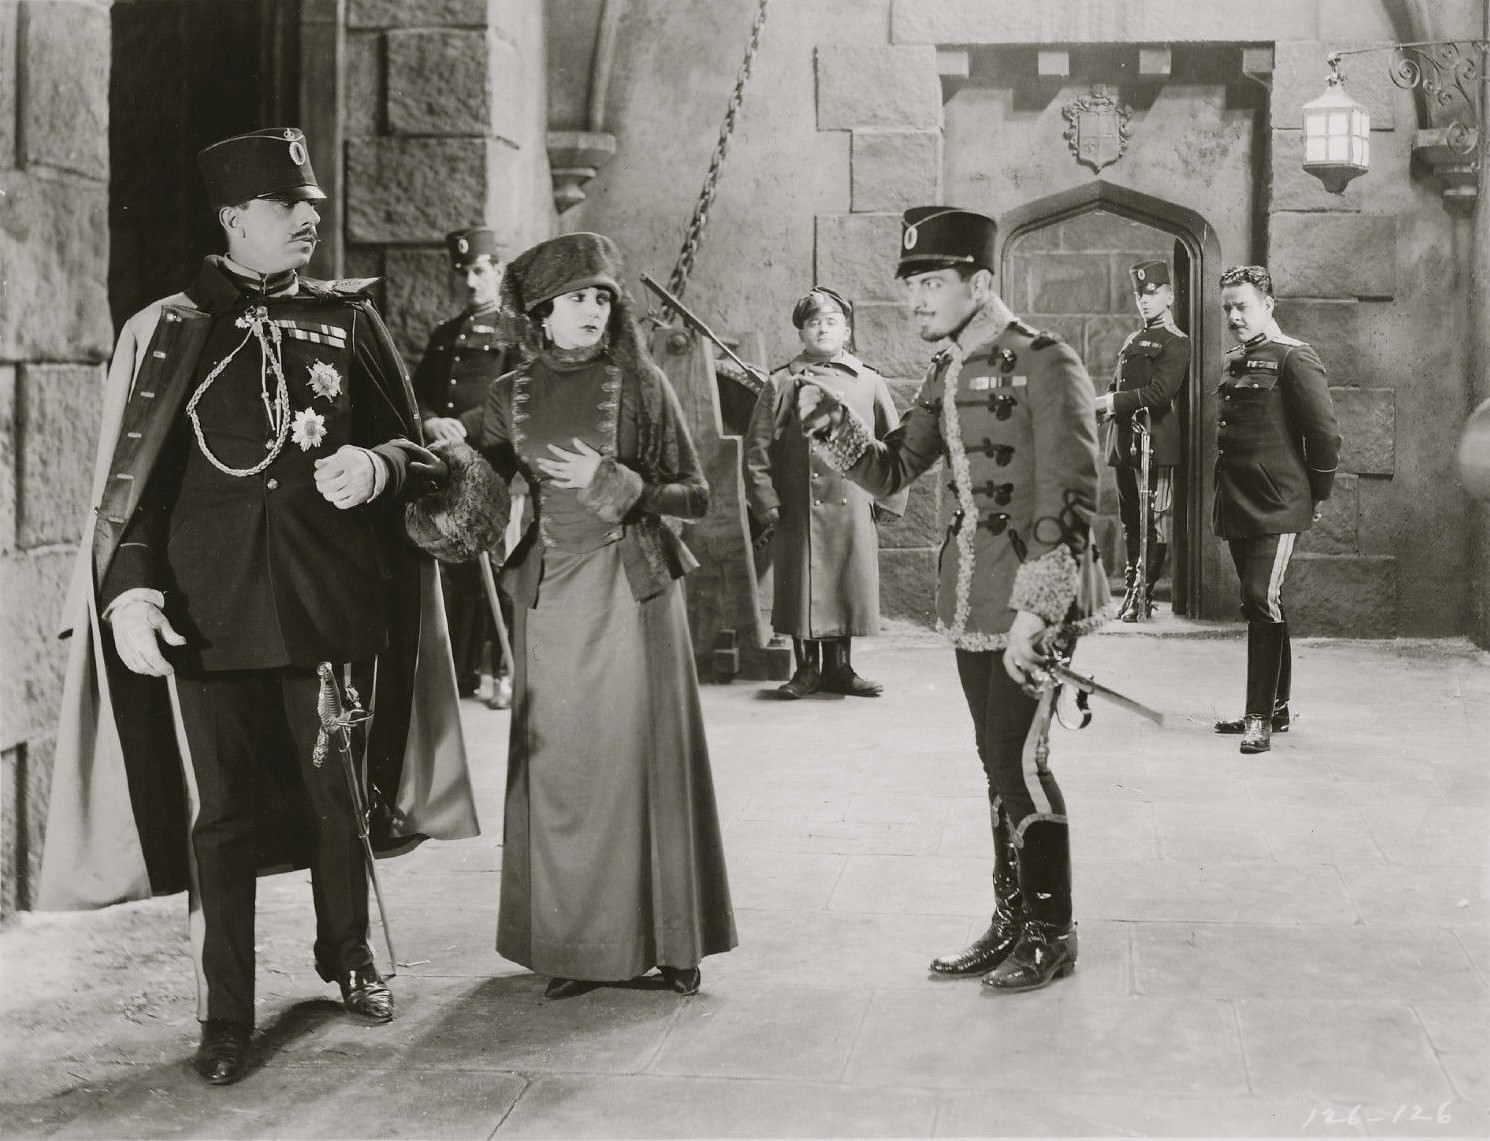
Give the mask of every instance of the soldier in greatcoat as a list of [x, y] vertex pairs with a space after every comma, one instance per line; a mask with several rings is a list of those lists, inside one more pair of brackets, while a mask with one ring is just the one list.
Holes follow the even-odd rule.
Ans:
[[[1125, 339], [1108, 392], [1096, 399], [1098, 418], [1105, 421], [1102, 436], [1104, 459], [1115, 472], [1125, 551], [1125, 594], [1116, 616], [1124, 622], [1137, 621], [1140, 606], [1152, 613], [1152, 591], [1163, 572], [1172, 517], [1174, 470], [1181, 460], [1180, 424], [1172, 406], [1189, 373], [1190, 339], [1175, 325], [1172, 311], [1174, 295], [1168, 263], [1153, 259], [1129, 267], [1135, 301], [1145, 326]], [[1134, 416], [1144, 410], [1150, 450], [1148, 491], [1150, 502], [1145, 568], [1139, 566], [1141, 542], [1140, 501], [1141, 437], [1134, 429]]]
[[228, 254], [209, 256], [187, 290], [152, 304], [126, 323], [108, 375], [94, 489], [67, 614], [71, 638], [39, 898], [41, 908], [76, 909], [187, 889], [202, 1035], [193, 1065], [206, 1082], [225, 1085], [244, 1076], [254, 1018], [254, 921], [257, 872], [308, 866], [316, 915], [315, 968], [339, 987], [346, 1010], [367, 1022], [389, 1021], [394, 1001], [369, 948], [368, 874], [353, 791], [339, 757], [316, 758], [320, 663], [353, 682], [372, 710], [363, 752], [374, 847], [402, 851], [426, 837], [463, 838], [477, 832], [434, 564], [402, 539], [403, 505], [443, 484], [446, 465], [423, 448], [407, 376], [362, 281], [321, 283], [299, 275], [316, 246], [318, 187], [300, 130], [276, 127], [225, 140], [201, 151], [198, 164], [225, 235]]
[[1311, 345], [1283, 334], [1273, 318], [1273, 282], [1263, 266], [1238, 266], [1226, 270], [1220, 278], [1222, 310], [1237, 347], [1228, 352], [1220, 385], [1213, 529], [1228, 545], [1241, 584], [1241, 610], [1248, 624], [1246, 703], [1243, 718], [1216, 722], [1216, 732], [1241, 735], [1240, 752], [1250, 754], [1269, 751], [1272, 732], [1287, 732], [1291, 725], [1291, 644], [1281, 593], [1297, 538], [1322, 517], [1323, 503], [1331, 493], [1341, 440], [1323, 363]]
[[882, 437], [899, 420], [885, 379], [851, 353], [853, 310], [851, 303], [836, 291], [818, 286], [796, 302], [791, 315], [804, 351], [770, 376], [758, 399], [746, 435], [743, 463], [748, 501], [757, 518], [774, 527], [772, 621], [776, 632], [792, 637], [796, 667], [793, 677], [776, 691], [782, 698], [797, 699], [817, 691], [867, 697], [879, 696], [883, 687], [856, 674], [851, 663], [851, 638], [878, 633], [879, 599], [877, 509], [901, 516], [907, 499], [904, 491], [879, 502], [829, 465], [801, 430], [796, 408], [796, 390], [805, 377], [830, 389]]
[[994, 909], [990, 926], [969, 948], [931, 962], [933, 973], [977, 976], [997, 991], [1040, 988], [1073, 971], [1077, 957], [1066, 802], [1038, 744], [1037, 699], [1029, 690], [1053, 642], [1068, 650], [1081, 632], [1101, 622], [1107, 587], [1089, 540], [1099, 478], [1093, 388], [1076, 352], [1055, 337], [1020, 323], [994, 289], [995, 223], [980, 213], [933, 205], [904, 212], [899, 267], [922, 339], [949, 342], [933, 359], [924, 385], [898, 428], [877, 442], [867, 423], [821, 385], [802, 384], [798, 413], [834, 465], [875, 496], [895, 494], [942, 459], [953, 495], [937, 590], [938, 626], [952, 641], [987, 783], [994, 843]]
[[[411, 380], [427, 440], [464, 442], [478, 440], [483, 409], [491, 383], [520, 362], [516, 350], [503, 344], [499, 335], [498, 302], [503, 270], [494, 232], [488, 227], [474, 227], [449, 233], [445, 238], [453, 273], [462, 279], [468, 302], [461, 312], [435, 328]], [[479, 688], [483, 651], [491, 640], [494, 708], [506, 708], [511, 702], [511, 664], [503, 661], [480, 566], [474, 561], [442, 567], [442, 586], [461, 696], [473, 696]], [[512, 604], [502, 595], [501, 604], [510, 629]]]

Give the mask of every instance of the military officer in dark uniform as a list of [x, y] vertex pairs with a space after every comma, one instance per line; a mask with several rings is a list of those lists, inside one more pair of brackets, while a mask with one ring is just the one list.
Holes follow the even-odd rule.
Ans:
[[[461, 279], [468, 301], [462, 312], [434, 329], [412, 382], [426, 436], [433, 441], [461, 442], [478, 438], [482, 413], [491, 382], [517, 364], [515, 350], [503, 346], [498, 335], [498, 298], [503, 272], [494, 232], [485, 226], [455, 231], [445, 237], [453, 273]], [[483, 649], [492, 640], [493, 706], [505, 709], [511, 702], [510, 663], [503, 662], [478, 562], [442, 566], [442, 582], [460, 693], [472, 697], [479, 689]], [[503, 609], [510, 626], [510, 602], [502, 598]]]
[[1282, 334], [1273, 318], [1273, 282], [1266, 267], [1240, 266], [1225, 270], [1220, 279], [1222, 309], [1237, 346], [1228, 353], [1220, 388], [1213, 528], [1228, 544], [1241, 584], [1241, 610], [1248, 623], [1246, 704], [1243, 719], [1218, 721], [1216, 732], [1241, 735], [1240, 752], [1249, 754], [1269, 751], [1271, 733], [1290, 729], [1291, 648], [1281, 592], [1296, 539], [1322, 516], [1322, 505], [1331, 493], [1341, 440], [1323, 365], [1311, 345]]
[[[1181, 460], [1180, 427], [1172, 405], [1189, 372], [1190, 340], [1172, 321], [1174, 295], [1168, 263], [1155, 259], [1132, 266], [1129, 272], [1135, 299], [1144, 327], [1130, 335], [1122, 345], [1115, 373], [1107, 393], [1097, 398], [1097, 414], [1104, 421], [1102, 438], [1105, 461], [1115, 472], [1125, 551], [1125, 594], [1118, 612], [1119, 620], [1137, 622], [1141, 606], [1152, 614], [1152, 589], [1163, 573], [1172, 517], [1174, 468]], [[1141, 436], [1134, 431], [1134, 415], [1146, 411], [1150, 456], [1150, 507], [1145, 568], [1140, 569], [1141, 517], [1139, 486]]]
[[[429, 642], [419, 616], [432, 573], [399, 537], [404, 502], [436, 489], [445, 465], [417, 443], [419, 428], [402, 363], [361, 282], [316, 283], [298, 275], [316, 247], [319, 190], [300, 130], [260, 130], [208, 146], [197, 159], [226, 238], [227, 256], [209, 256], [192, 286], [131, 319], [115, 362], [129, 397], [103, 479], [104, 499], [93, 545], [98, 566], [98, 606], [124, 673], [113, 684], [114, 719], [126, 741], [135, 732], [177, 734], [147, 752], [152, 766], [180, 751], [186, 791], [193, 931], [203, 1036], [194, 1064], [205, 1081], [224, 1085], [243, 1076], [254, 1017], [255, 873], [276, 863], [309, 866], [316, 915], [315, 966], [322, 979], [338, 983], [347, 1010], [369, 1022], [387, 1022], [394, 1002], [370, 951], [367, 871], [350, 789], [340, 764], [312, 759], [318, 730], [319, 662], [355, 679], [376, 708], [369, 751], [373, 778], [389, 808], [414, 784], [466, 808], [451, 835], [474, 834], [463, 756], [455, 783], [399, 774], [410, 725], [426, 688], [415, 659], [438, 665], [445, 644]], [[170, 813], [164, 801], [151, 804], [143, 761], [129, 772], [136, 812], [154, 816], [140, 842], [159, 844]], [[129, 677], [166, 680], [171, 703], [164, 715], [132, 705]], [[433, 758], [441, 746], [423, 743], [414, 764]], [[416, 719], [451, 715], [454, 693], [442, 713], [425, 708]], [[159, 772], [156, 788], [170, 788], [170, 773]]]
[[824, 388], [805, 382], [799, 390], [799, 416], [831, 463], [875, 497], [891, 496], [944, 459], [954, 505], [940, 562], [937, 627], [952, 641], [987, 785], [994, 842], [994, 910], [989, 928], [971, 946], [930, 964], [939, 976], [974, 976], [999, 992], [1040, 988], [1074, 971], [1078, 944], [1072, 914], [1070, 850], [1066, 802], [1037, 745], [1039, 702], [1028, 690], [1054, 640], [1069, 648], [1078, 634], [1100, 622], [1107, 589], [1089, 542], [1099, 477], [1093, 387], [1075, 350], [1017, 320], [994, 288], [995, 223], [983, 215], [949, 207], [918, 207], [903, 215], [898, 275], [904, 279], [922, 340], [950, 342], [933, 360], [924, 385], [898, 427], [879, 442], [866, 422]]

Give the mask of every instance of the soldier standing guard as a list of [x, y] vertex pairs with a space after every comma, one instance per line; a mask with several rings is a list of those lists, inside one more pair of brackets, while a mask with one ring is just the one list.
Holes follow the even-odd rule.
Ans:
[[1242, 612], [1248, 623], [1246, 703], [1243, 718], [1216, 722], [1217, 733], [1242, 734], [1240, 753], [1268, 752], [1272, 732], [1287, 732], [1291, 725], [1291, 645], [1281, 591], [1297, 537], [1322, 517], [1322, 504], [1331, 493], [1341, 440], [1323, 365], [1312, 346], [1282, 334], [1273, 318], [1274, 302], [1272, 277], [1263, 266], [1238, 266], [1220, 275], [1221, 303], [1229, 329], [1239, 344], [1229, 352], [1220, 386], [1213, 525], [1216, 535], [1227, 542], [1240, 580]]
[[775, 631], [792, 637], [797, 669], [791, 679], [776, 691], [782, 698], [797, 699], [818, 691], [865, 697], [879, 696], [883, 687], [856, 674], [851, 663], [851, 638], [878, 633], [879, 607], [877, 507], [899, 516], [905, 511], [905, 491], [878, 503], [828, 464], [802, 432], [796, 409], [796, 388], [804, 377], [830, 389], [881, 437], [899, 420], [885, 378], [851, 354], [853, 307], [846, 297], [820, 286], [798, 300], [791, 315], [804, 351], [772, 374], [757, 401], [744, 441], [745, 484], [750, 507], [759, 519], [774, 527], [772, 619]]
[[1066, 803], [1041, 748], [1036, 699], [1028, 690], [1052, 642], [1069, 649], [1079, 633], [1100, 623], [1107, 588], [1089, 538], [1099, 479], [1092, 383], [1074, 350], [1019, 321], [993, 288], [995, 223], [972, 211], [934, 206], [904, 212], [898, 276], [905, 279], [922, 340], [951, 342], [934, 357], [924, 385], [898, 428], [877, 442], [865, 422], [824, 387], [808, 382], [799, 389], [799, 415], [836, 467], [876, 497], [898, 492], [944, 457], [956, 504], [940, 559], [937, 626], [952, 641], [987, 783], [994, 844], [994, 910], [989, 928], [970, 947], [930, 964], [937, 975], [979, 976], [997, 991], [1040, 988], [1074, 971], [1078, 944], [1072, 916], [1070, 847]]
[[[1129, 271], [1136, 304], [1145, 326], [1124, 341], [1109, 391], [1095, 400], [1099, 419], [1104, 421], [1102, 436], [1104, 459], [1115, 472], [1125, 551], [1125, 594], [1117, 615], [1124, 622], [1137, 622], [1141, 606], [1147, 618], [1152, 612], [1152, 591], [1163, 572], [1172, 519], [1174, 469], [1181, 459], [1180, 426], [1172, 406], [1189, 372], [1190, 340], [1172, 321], [1174, 295], [1168, 263], [1156, 260], [1135, 264]], [[1140, 409], [1146, 410], [1150, 458], [1149, 508], [1146, 567], [1139, 568], [1141, 546], [1140, 439], [1134, 431], [1133, 418]]]
[[[515, 350], [503, 346], [498, 336], [498, 300], [503, 271], [493, 230], [481, 226], [449, 233], [446, 238], [453, 273], [463, 279], [467, 307], [433, 331], [412, 382], [427, 439], [460, 442], [479, 438], [481, 418], [491, 382], [519, 363]], [[445, 564], [441, 577], [460, 694], [473, 697], [479, 688], [483, 649], [492, 640], [493, 706], [505, 709], [511, 701], [510, 663], [502, 661], [500, 641], [491, 639], [495, 628], [479, 563]], [[512, 603], [503, 596], [500, 602], [510, 629]]]
[[314, 968], [339, 986], [346, 1010], [368, 1022], [388, 1022], [394, 1002], [368, 948], [368, 873], [350, 780], [339, 764], [316, 760], [320, 662], [354, 681], [375, 715], [361, 739], [374, 847], [402, 851], [426, 837], [463, 838], [477, 832], [444, 630], [437, 609], [436, 568], [402, 538], [403, 504], [439, 487], [446, 465], [418, 444], [419, 424], [402, 364], [362, 282], [315, 282], [298, 275], [317, 245], [319, 189], [300, 130], [275, 128], [230, 138], [204, 149], [197, 158], [227, 243], [227, 256], [210, 256], [186, 291], [153, 304], [126, 322], [109, 371], [93, 496], [68, 609], [73, 639], [63, 696], [39, 906], [74, 910], [187, 889], [202, 1035], [193, 1065], [209, 1084], [227, 1084], [244, 1076], [254, 1018], [256, 873], [309, 866], [316, 917]]

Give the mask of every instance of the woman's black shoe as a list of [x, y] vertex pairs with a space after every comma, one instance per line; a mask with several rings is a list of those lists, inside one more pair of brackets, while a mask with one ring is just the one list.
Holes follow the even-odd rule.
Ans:
[[243, 1077], [247, 1069], [250, 1028], [239, 1023], [221, 1019], [212, 1019], [204, 1023], [201, 1042], [193, 1059], [193, 1066], [199, 1075], [211, 1085], [230, 1085]]
[[665, 982], [677, 993], [684, 996], [696, 995], [699, 991], [701, 986], [701, 971], [697, 966], [690, 968], [681, 968], [662, 966], [660, 972]]
[[556, 977], [551, 978], [545, 990], [545, 997], [551, 999], [560, 999], [578, 996], [596, 988], [601, 984], [592, 981]]

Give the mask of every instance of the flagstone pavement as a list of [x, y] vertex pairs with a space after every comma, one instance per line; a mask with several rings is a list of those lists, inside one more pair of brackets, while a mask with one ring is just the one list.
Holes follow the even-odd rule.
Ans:
[[396, 1021], [382, 1028], [351, 1024], [310, 969], [311, 897], [303, 872], [262, 880], [259, 911], [259, 1021], [253, 1073], [233, 1088], [206, 1088], [187, 1066], [197, 1035], [182, 896], [73, 915], [22, 913], [0, 935], [0, 1137], [396, 1137], [1487, 1136], [1490, 1119], [1490, 656], [1461, 641], [1296, 641], [1296, 727], [1263, 756], [1245, 757], [1209, 723], [1239, 713], [1245, 650], [1239, 627], [1166, 620], [1087, 638], [1075, 665], [1167, 714], [1163, 729], [1101, 702], [1090, 729], [1055, 732], [1053, 759], [1072, 817], [1080, 964], [1074, 976], [1036, 993], [997, 996], [975, 981], [930, 979], [925, 964], [982, 931], [990, 904], [987, 807], [951, 651], [931, 634], [906, 627], [856, 646], [856, 666], [888, 689], [879, 701], [820, 697], [790, 704], [761, 700], [758, 682], [706, 687], [702, 692], [741, 945], [704, 963], [703, 993], [687, 1000], [645, 982], [545, 1001], [544, 981], [494, 954], [508, 713], [462, 703], [485, 834], [380, 863], [399, 956]]

